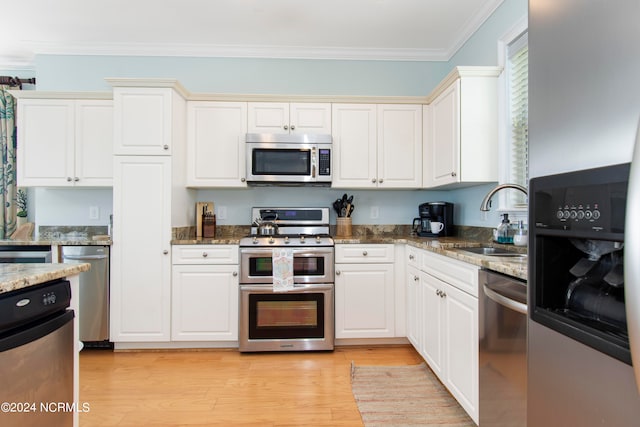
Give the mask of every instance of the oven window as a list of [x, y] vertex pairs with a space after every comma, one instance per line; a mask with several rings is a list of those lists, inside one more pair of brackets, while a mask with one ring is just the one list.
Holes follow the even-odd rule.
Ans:
[[324, 293], [312, 293], [249, 294], [249, 339], [277, 339], [324, 338]]
[[263, 175], [294, 175], [307, 176], [311, 174], [311, 150], [289, 149], [266, 149], [254, 148], [252, 151], [252, 175], [256, 176]]
[[[324, 276], [325, 272], [325, 258], [322, 256], [296, 257], [294, 253], [294, 259], [293, 264], [295, 276]], [[272, 276], [272, 257], [268, 256], [262, 257], [251, 257], [249, 260], [249, 268], [250, 276], [257, 277], [268, 277]]]

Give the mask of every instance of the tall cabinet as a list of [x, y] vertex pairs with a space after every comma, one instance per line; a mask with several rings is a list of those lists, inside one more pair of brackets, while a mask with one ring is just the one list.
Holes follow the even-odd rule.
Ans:
[[186, 143], [186, 100], [181, 86], [172, 80], [108, 79], [114, 88], [114, 138], [113, 235], [111, 275], [110, 337], [117, 347], [138, 347], [135, 343], [166, 342], [171, 340], [171, 226], [187, 226], [194, 222], [193, 214], [195, 203], [194, 193], [185, 186]]

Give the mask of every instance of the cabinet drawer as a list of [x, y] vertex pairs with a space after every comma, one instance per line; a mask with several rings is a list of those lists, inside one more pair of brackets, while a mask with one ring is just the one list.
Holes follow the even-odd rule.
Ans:
[[415, 247], [407, 246], [406, 249], [406, 260], [407, 266], [413, 267], [419, 269], [421, 263], [422, 255], [424, 251]]
[[394, 245], [390, 244], [375, 244], [371, 245], [353, 244], [343, 244], [335, 246], [335, 259], [336, 263], [390, 263], [394, 262]]
[[423, 252], [420, 270], [430, 274], [451, 285], [473, 296], [478, 297], [478, 274], [479, 268], [467, 263], [429, 252]]
[[172, 253], [172, 264], [238, 264], [239, 260], [239, 248], [235, 245], [174, 245]]

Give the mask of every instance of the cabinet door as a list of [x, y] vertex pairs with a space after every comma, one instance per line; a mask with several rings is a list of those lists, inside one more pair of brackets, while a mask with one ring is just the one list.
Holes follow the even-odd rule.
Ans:
[[436, 375], [444, 381], [445, 364], [446, 358], [444, 344], [444, 306], [441, 295], [442, 289], [446, 284], [434, 277], [425, 273], [420, 273], [420, 279], [422, 290], [422, 350], [420, 352]]
[[246, 187], [245, 158], [245, 136], [247, 132], [247, 103], [239, 102], [218, 102], [196, 101], [188, 103], [187, 110], [187, 185], [195, 187]]
[[429, 109], [431, 116], [429, 123], [429, 127], [426, 131], [428, 135], [424, 162], [425, 168], [425, 186], [430, 187], [459, 182], [460, 166], [460, 80], [457, 81], [449, 87], [434, 100]]
[[479, 379], [478, 366], [478, 300], [470, 295], [446, 284], [443, 289], [445, 293], [444, 328], [444, 344], [448, 362], [444, 382], [454, 396], [472, 418], [478, 422], [478, 383]]
[[114, 228], [112, 251], [111, 302], [110, 312], [111, 340], [115, 342], [124, 341], [134, 342], [151, 341], [170, 341], [171, 248], [170, 244], [171, 236], [171, 158], [167, 156], [115, 156], [113, 200]]
[[420, 272], [414, 267], [409, 267], [408, 265], [406, 277], [407, 295], [406, 299], [407, 307], [407, 338], [418, 352], [421, 352], [422, 340], [421, 333], [422, 329], [421, 325], [422, 319], [422, 288], [420, 282]]
[[18, 102], [17, 125], [18, 144], [17, 149], [17, 181], [19, 186], [73, 186], [74, 168], [74, 102], [70, 100], [46, 99], [25, 99]]
[[367, 338], [394, 337], [394, 269], [393, 264], [336, 264], [335, 302], [336, 338]]
[[75, 106], [75, 177], [77, 186], [113, 186], [113, 123], [114, 119], [113, 100], [77, 100]]
[[172, 89], [166, 88], [142, 88], [114, 87], [114, 106], [115, 110], [114, 123], [114, 155], [171, 155], [172, 129]]
[[172, 276], [172, 340], [177, 341], [238, 341], [238, 265], [174, 265]]
[[377, 171], [379, 188], [420, 188], [422, 184], [422, 105], [386, 104], [379, 104], [378, 108], [377, 129], [378, 140], [377, 147]]
[[331, 104], [327, 103], [292, 103], [290, 106], [290, 129], [291, 133], [310, 134], [330, 134], [332, 129], [331, 126]]
[[248, 105], [248, 133], [289, 133], [289, 103], [263, 102], [250, 102]]
[[333, 173], [332, 188], [377, 188], [377, 157], [376, 153], [377, 135], [376, 119], [377, 115], [376, 104], [333, 104], [332, 109], [333, 163]]

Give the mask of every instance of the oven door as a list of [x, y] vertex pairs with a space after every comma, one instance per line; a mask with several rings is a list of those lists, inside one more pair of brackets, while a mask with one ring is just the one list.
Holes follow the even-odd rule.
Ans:
[[[334, 283], [334, 247], [302, 247], [293, 249], [293, 255], [294, 283]], [[240, 284], [273, 284], [272, 269], [272, 247], [240, 248], [240, 259], [241, 271]]]
[[305, 285], [296, 285], [295, 289], [287, 292], [273, 292], [271, 285], [240, 285], [240, 323], [239, 350], [243, 352], [260, 351], [292, 351], [315, 350], [332, 350], [334, 346], [334, 284], [309, 284]]

